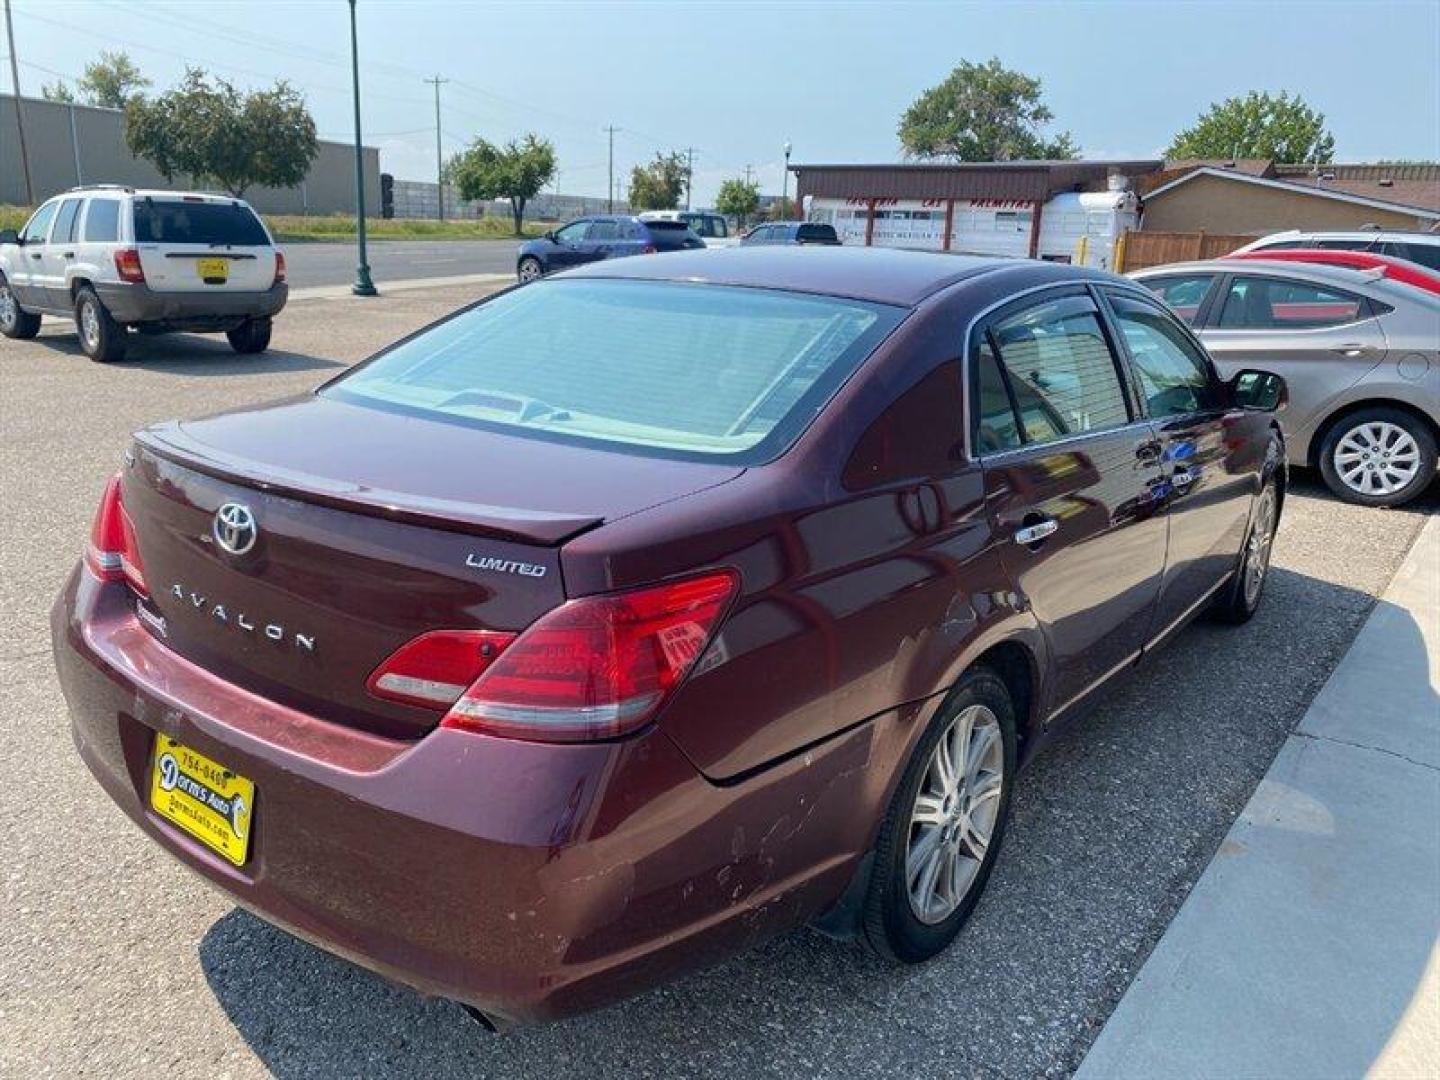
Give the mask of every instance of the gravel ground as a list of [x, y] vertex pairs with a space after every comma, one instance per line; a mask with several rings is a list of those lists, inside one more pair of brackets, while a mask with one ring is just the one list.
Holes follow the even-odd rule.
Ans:
[[276, 326], [276, 351], [260, 359], [236, 359], [221, 340], [181, 337], [140, 340], [126, 365], [97, 367], [79, 355], [72, 331], [55, 322], [32, 344], [0, 340], [5, 452], [0, 468], [0, 677], [6, 737], [0, 745], [0, 1075], [141, 1076], [156, 1073], [299, 1077], [364, 1075], [592, 1077], [596, 1075], [1051, 1076], [1072, 1071], [1396, 567], [1440, 493], [1405, 511], [1367, 511], [1330, 500], [1311, 476], [1299, 475], [1275, 548], [1276, 568], [1261, 615], [1239, 630], [1198, 624], [1121, 684], [1020, 780], [1006, 846], [986, 895], [955, 949], [926, 967], [896, 970], [809, 931], [797, 931], [708, 972], [579, 1020], [495, 1037], [472, 1024], [454, 1004], [423, 999], [297, 941], [238, 910], [151, 845], [110, 805], [73, 753], [48, 654], [47, 608], [84, 543], [95, 502], [132, 429], [159, 418], [200, 413], [308, 389], [370, 350], [462, 302], [473, 290], [394, 293], [375, 301], [297, 301]]

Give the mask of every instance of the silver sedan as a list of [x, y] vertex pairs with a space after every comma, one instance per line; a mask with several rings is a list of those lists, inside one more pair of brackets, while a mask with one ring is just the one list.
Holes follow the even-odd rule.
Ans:
[[1289, 406], [1281, 415], [1292, 465], [1319, 467], [1329, 487], [1347, 501], [1374, 506], [1395, 506], [1417, 497], [1435, 477], [1440, 436], [1440, 296], [1384, 278], [1378, 272], [1276, 261], [1223, 259], [1150, 268], [1130, 275], [1148, 286], [1192, 324], [1225, 378], [1244, 368], [1258, 368], [1282, 374], [1289, 386]]

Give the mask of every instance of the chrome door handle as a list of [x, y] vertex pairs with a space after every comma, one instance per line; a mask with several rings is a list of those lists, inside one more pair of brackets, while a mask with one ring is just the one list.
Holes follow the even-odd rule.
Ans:
[[1334, 351], [1351, 358], [1356, 358], [1368, 355], [1375, 351], [1373, 347], [1365, 344], [1350, 343], [1339, 346]]
[[1019, 544], [1028, 545], [1038, 543], [1056, 532], [1059, 527], [1057, 522], [1052, 519], [1047, 519], [1019, 528], [1014, 534], [1014, 541]]

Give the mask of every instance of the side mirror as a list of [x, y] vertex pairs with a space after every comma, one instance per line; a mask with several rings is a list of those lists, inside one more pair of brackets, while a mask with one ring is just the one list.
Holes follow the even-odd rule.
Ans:
[[557, 243], [559, 242], [554, 231], [550, 230], [543, 233], [543, 238], [553, 243]]
[[1284, 378], [1274, 373], [1253, 369], [1245, 369], [1236, 373], [1229, 382], [1233, 404], [1243, 409], [1270, 412], [1280, 411], [1288, 404], [1288, 390]]
[[13, 229], [0, 230], [0, 244], [14, 244], [19, 245], [21, 242], [17, 231]]

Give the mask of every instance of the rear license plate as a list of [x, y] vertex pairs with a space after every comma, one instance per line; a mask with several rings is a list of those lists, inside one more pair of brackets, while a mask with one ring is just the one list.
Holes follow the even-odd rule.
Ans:
[[222, 258], [203, 258], [197, 260], [197, 275], [207, 283], [224, 284], [228, 279], [229, 260]]
[[254, 783], [218, 763], [162, 734], [157, 736], [151, 769], [150, 804], [156, 812], [235, 865], [243, 865], [248, 857], [248, 847], [254, 803]]

